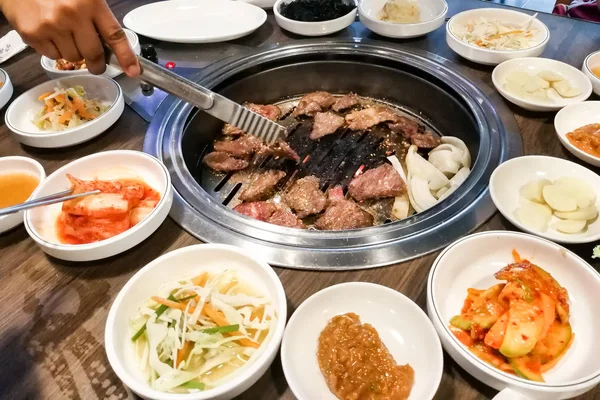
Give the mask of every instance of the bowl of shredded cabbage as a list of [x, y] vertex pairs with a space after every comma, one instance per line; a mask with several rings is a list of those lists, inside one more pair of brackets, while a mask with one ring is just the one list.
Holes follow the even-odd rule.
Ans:
[[43, 83], [26, 92], [17, 98], [8, 108], [5, 119], [6, 124], [20, 142], [30, 146], [44, 148], [54, 148], [65, 147], [81, 143], [96, 137], [105, 131], [119, 119], [124, 109], [124, 101], [121, 89], [114, 80], [99, 76], [84, 75], [80, 76], [72, 76]]
[[485, 8], [465, 11], [457, 14], [448, 21], [446, 28], [446, 37], [449, 47], [461, 56], [471, 61], [487, 65], [496, 65], [506, 60], [523, 57], [537, 57], [543, 52], [549, 40], [550, 34], [546, 25], [532, 15], [512, 10], [491, 8]]
[[144, 399], [179, 399], [183, 394], [188, 400], [231, 399], [246, 390], [264, 374], [276, 355], [283, 335], [287, 311], [286, 297], [280, 280], [269, 265], [236, 247], [225, 245], [203, 244], [188, 247], [171, 252], [151, 262], [130, 279], [113, 303], [106, 323], [105, 344], [110, 364], [124, 384]]

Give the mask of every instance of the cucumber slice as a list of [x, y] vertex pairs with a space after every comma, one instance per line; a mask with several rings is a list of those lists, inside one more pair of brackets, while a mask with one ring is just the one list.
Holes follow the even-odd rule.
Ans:
[[546, 336], [536, 344], [531, 353], [533, 355], [539, 358], [541, 364], [545, 364], [560, 356], [566, 349], [571, 339], [572, 334], [572, 330], [569, 323], [561, 324], [555, 321], [550, 327]]
[[499, 350], [503, 355], [509, 358], [521, 357], [526, 355], [532, 350], [539, 339], [544, 325], [544, 321], [543, 314], [535, 307], [530, 303], [523, 301], [514, 301], [511, 305], [507, 327], [503, 342]]
[[541, 365], [539, 360], [534, 357], [528, 356], [522, 356], [524, 357], [513, 358], [509, 358], [509, 363], [519, 377], [533, 381], [544, 382], [544, 380], [541, 374], [540, 369]]

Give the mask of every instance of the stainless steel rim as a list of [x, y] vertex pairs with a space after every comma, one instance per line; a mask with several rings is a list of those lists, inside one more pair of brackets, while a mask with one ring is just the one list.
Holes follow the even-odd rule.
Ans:
[[477, 79], [467, 79], [461, 74], [460, 69], [449, 61], [430, 53], [389, 48], [374, 42], [347, 40], [343, 41], [311, 41], [264, 51], [211, 67], [198, 80], [203, 86], [211, 88], [247, 68], [275, 60], [280, 60], [304, 54], [349, 55], [359, 53], [366, 56], [408, 64], [440, 79], [459, 95], [472, 113], [480, 134], [479, 150], [469, 178], [453, 195], [433, 208], [403, 221], [376, 227], [342, 232], [304, 231], [276, 226], [247, 218], [214, 201], [195, 181], [183, 161], [181, 145], [185, 124], [193, 110], [191, 106], [171, 97], [162, 104], [148, 129], [143, 150], [162, 160], [170, 171], [175, 191], [175, 199], [171, 213], [172, 218], [191, 234], [204, 241], [230, 244], [257, 251], [271, 264], [290, 268], [324, 270], [345, 270], [377, 267], [411, 259], [437, 250], [472, 231], [492, 216], [496, 211], [488, 191], [489, 178], [495, 167], [505, 160], [522, 154], [522, 144], [517, 125], [511, 113], [494, 90]]

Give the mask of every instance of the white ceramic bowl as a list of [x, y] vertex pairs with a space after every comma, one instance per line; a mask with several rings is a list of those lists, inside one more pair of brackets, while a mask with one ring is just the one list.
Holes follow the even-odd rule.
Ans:
[[[179, 249], [166, 254], [151, 262], [136, 273], [126, 284], [115, 299], [108, 315], [105, 332], [105, 345], [109, 361], [114, 371], [127, 387], [145, 399], [158, 400], [221, 400], [230, 399], [240, 394], [256, 382], [267, 370], [277, 353], [284, 331], [287, 314], [287, 304], [284, 289], [277, 275], [269, 265], [250, 252], [229, 245], [207, 244], [200, 244]], [[259, 348], [257, 358], [238, 370], [236, 376], [222, 385], [212, 389], [192, 394], [171, 394], [156, 391], [150, 387], [138, 369], [130, 339], [131, 335], [130, 319], [137, 309], [165, 282], [196, 275], [201, 271], [219, 272], [227, 269], [234, 270], [257, 290], [269, 296], [275, 308], [278, 318], [274, 332], [270, 339]]]
[[[282, 4], [286, 4], [295, 0], [277, 0], [273, 7], [273, 10], [277, 24], [282, 28], [292, 33], [299, 35], [312, 37], [329, 35], [342, 30], [351, 25], [355, 20], [357, 13], [356, 9], [341, 17], [332, 20], [320, 22], [307, 22], [292, 20], [281, 15], [280, 11]], [[356, 0], [347, 0], [355, 4], [356, 4]]]
[[0, 69], [0, 82], [2, 85], [0, 88], [0, 109], [2, 109], [10, 100], [13, 94], [13, 86], [9, 76], [3, 69]]
[[439, 339], [431, 323], [424, 312], [411, 300], [399, 292], [381, 285], [359, 282], [351, 282], [337, 285], [324, 289], [313, 295], [301, 304], [291, 317], [286, 329], [282, 344], [281, 358], [285, 377], [292, 391], [298, 400], [335, 400], [336, 396], [331, 393], [320, 370], [317, 358], [318, 340], [320, 334], [331, 318], [338, 315], [353, 312], [359, 316], [362, 323], [369, 323], [377, 330], [381, 339], [399, 365], [409, 363], [415, 371], [415, 379], [409, 400], [425, 400], [432, 399], [436, 392], [440, 382], [443, 368], [443, 355]]
[[561, 177], [574, 177], [585, 180], [597, 193], [596, 206], [600, 208], [600, 176], [594, 172], [578, 164], [559, 158], [544, 156], [523, 156], [506, 161], [496, 168], [490, 179], [490, 194], [495, 205], [504, 217], [521, 230], [561, 243], [587, 243], [600, 240], [600, 218], [589, 224], [584, 232], [576, 234], [567, 234], [556, 231], [552, 226], [559, 219], [553, 215], [548, 228], [545, 232], [538, 232], [524, 225], [516, 218], [515, 213], [521, 201], [519, 191], [522, 186], [536, 179], [548, 179], [553, 181]]
[[360, 21], [370, 30], [382, 36], [393, 38], [412, 38], [425, 35], [437, 29], [444, 24], [448, 9], [448, 6], [445, 0], [423, 0], [419, 1], [422, 22], [406, 24], [394, 23], [379, 20], [379, 14], [388, 0], [362, 0], [359, 7], [359, 13]]
[[499, 20], [505, 23], [518, 26], [528, 21], [531, 16], [525, 13], [520, 12], [508, 9], [494, 8], [481, 8], [461, 12], [455, 15], [449, 20], [446, 26], [446, 39], [447, 43], [451, 49], [461, 56], [471, 61], [486, 65], [496, 65], [507, 60], [522, 57], [536, 57], [542, 54], [550, 38], [550, 33], [546, 25], [536, 18], [532, 23], [531, 27], [538, 30], [537, 35], [533, 38], [532, 47], [521, 50], [493, 50], [481, 48], [477, 46], [468, 44], [460, 39], [454, 32], [455, 27], [461, 26], [478, 19], [482, 17], [491, 20]]
[[[466, 236], [446, 248], [436, 259], [430, 271], [427, 286], [427, 305], [428, 313], [441, 339], [443, 347], [456, 362], [470, 374], [487, 385], [501, 391], [496, 399], [539, 399], [550, 400], [571, 398], [586, 392], [600, 383], [600, 343], [596, 340], [600, 327], [600, 309], [595, 307], [597, 295], [600, 291], [600, 274], [582, 259], [565, 248], [546, 240], [522, 233], [499, 231], [491, 231]], [[543, 375], [547, 383], [541, 383], [525, 380], [501, 371], [479, 359], [454, 337], [448, 328], [450, 319], [460, 313], [468, 288], [487, 288], [498, 282], [492, 275], [513, 261], [511, 253], [514, 248], [520, 255], [548, 272], [568, 291], [570, 299], [570, 320], [575, 336], [573, 344], [557, 366]], [[504, 392], [508, 388], [513, 390]]]
[[600, 50], [587, 56], [583, 63], [582, 70], [592, 83], [594, 93], [600, 97], [600, 78], [592, 73], [591, 68], [600, 68]]
[[585, 101], [587, 102], [569, 105], [558, 112], [554, 121], [555, 130], [559, 139], [569, 152], [583, 161], [595, 166], [600, 167], [600, 157], [594, 156], [583, 151], [571, 144], [566, 135], [576, 129], [589, 124], [600, 124], [600, 101]]
[[[0, 157], [0, 176], [15, 173], [22, 173], [30, 175], [37, 178], [41, 184], [46, 176], [43, 166], [35, 160], [30, 158], [17, 156], [10, 156], [8, 157]], [[0, 216], [0, 234], [12, 229], [19, 225], [23, 222], [23, 211], [20, 212], [3, 216]]]
[[161, 198], [154, 210], [144, 220], [122, 233], [105, 240], [88, 244], [74, 245], [61, 243], [57, 236], [56, 223], [62, 208], [62, 203], [32, 209], [25, 211], [25, 226], [29, 234], [42, 250], [51, 256], [68, 261], [90, 261], [110, 257], [132, 248], [146, 239], [159, 227], [166, 218], [172, 205], [173, 195], [170, 176], [165, 166], [154, 157], [141, 152], [128, 150], [116, 150], [93, 154], [69, 163], [48, 176], [32, 195], [34, 199], [67, 190], [71, 186], [65, 174], [70, 174], [80, 179], [89, 180], [97, 178], [107, 180], [131, 177], [140, 178], [160, 194]]
[[[51, 79], [56, 79], [71, 76], [88, 75], [89, 71], [85, 69], [69, 71], [65, 71], [56, 69], [56, 61], [42, 55], [40, 62], [47, 75]], [[130, 45], [136, 55], [140, 55], [141, 49], [138, 36], [132, 31], [128, 29], [124, 29], [125, 32]], [[107, 65], [106, 70], [102, 76], [110, 78], [114, 78], [122, 73], [120, 70], [111, 66]]]
[[266, 9], [272, 9], [276, 1], [277, 0], [237, 0], [239, 1], [254, 5], [261, 8]]
[[[58, 148], [70, 146], [85, 142], [101, 134], [113, 125], [120, 117], [124, 109], [124, 100], [121, 88], [114, 80], [108, 78], [89, 75], [72, 76], [43, 83], [31, 89], [20, 96], [10, 105], [6, 113], [5, 120], [7, 126], [21, 143], [34, 147], [43, 148]], [[44, 106], [43, 102], [39, 101], [38, 97], [44, 93], [53, 91], [55, 87], [60, 84], [64, 87], [82, 86], [85, 90], [88, 98], [95, 98], [111, 104], [110, 108], [96, 119], [76, 127], [57, 132], [51, 132], [41, 131], [33, 122], [35, 116]]]
[[[492, 78], [493, 84], [503, 97], [512, 103], [527, 110], [547, 112], [548, 111], [557, 111], [566, 106], [572, 104], [579, 103], [586, 100], [592, 94], [592, 87], [589, 79], [579, 70], [565, 63], [556, 60], [544, 58], [520, 58], [506, 61], [497, 66], [493, 71]], [[571, 98], [562, 98], [552, 101], [532, 101], [517, 97], [506, 91], [504, 87], [508, 75], [514, 71], [525, 71], [531, 74], [536, 74], [543, 71], [551, 71], [559, 74], [569, 82], [571, 86], [581, 89], [581, 95]]]

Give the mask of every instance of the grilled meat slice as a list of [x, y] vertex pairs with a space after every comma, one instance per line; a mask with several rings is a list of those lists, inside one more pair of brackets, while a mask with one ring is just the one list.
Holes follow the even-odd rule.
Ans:
[[258, 154], [263, 155], [272, 155], [273, 157], [280, 158], [290, 159], [296, 161], [297, 163], [300, 162], [300, 158], [298, 154], [291, 148], [287, 142], [283, 141], [279, 141], [268, 147], [264, 145]]
[[285, 172], [278, 170], [267, 170], [267, 171], [255, 173], [252, 178], [252, 180], [242, 193], [239, 195], [240, 200], [250, 202], [264, 200], [272, 195], [277, 184], [286, 174]]
[[314, 176], [310, 176], [297, 180], [292, 186], [283, 196], [283, 200], [291, 209], [295, 211], [299, 218], [303, 218], [307, 216], [319, 213], [325, 208], [327, 201], [325, 194], [319, 189], [319, 179]]
[[227, 153], [215, 151], [208, 154], [203, 158], [203, 163], [213, 170], [221, 172], [225, 172], [236, 171], [244, 169], [249, 166], [249, 162], [246, 160], [236, 158]]
[[334, 186], [336, 187], [332, 187], [327, 190], [327, 195], [329, 203], [330, 204], [336, 201], [343, 200], [345, 200], [345, 197], [342, 186]]
[[273, 214], [277, 210], [277, 206], [272, 203], [266, 202], [258, 202], [240, 203], [232, 209], [237, 212], [257, 220], [263, 221], [267, 221]]
[[260, 151], [264, 146], [260, 139], [252, 135], [243, 135], [237, 139], [224, 141], [216, 141], [214, 144], [214, 151], [227, 153], [238, 158], [250, 158], [255, 153]]
[[226, 136], [240, 136], [244, 134], [244, 131], [230, 124], [226, 123], [223, 127], [222, 131], [221, 133]]
[[389, 164], [386, 163], [376, 168], [367, 170], [362, 174], [352, 179], [348, 187], [349, 194], [357, 201], [361, 201], [371, 199], [378, 199], [398, 196], [406, 191], [406, 184], [395, 169]]
[[419, 125], [417, 122], [403, 116], [399, 116], [397, 121], [388, 124], [388, 126], [392, 132], [400, 134], [408, 139], [413, 135], [418, 134], [420, 130]]
[[301, 98], [293, 114], [294, 118], [303, 115], [314, 116], [318, 112], [324, 111], [330, 108], [334, 104], [336, 100], [334, 96], [327, 92], [323, 91], [318, 91], [307, 94]]
[[295, 215], [291, 212], [285, 209], [279, 208], [267, 219], [267, 222], [277, 225], [287, 227], [305, 229], [306, 227], [300, 219]]
[[339, 112], [348, 109], [357, 105], [360, 103], [359, 98], [356, 94], [352, 93], [351, 93], [339, 98], [338, 98], [332, 107], [333, 110]]
[[430, 131], [421, 134], [420, 133], [414, 134], [410, 137], [412, 144], [413, 144], [420, 148], [427, 149], [432, 149], [436, 147], [441, 144], [441, 139]]
[[[264, 117], [274, 121], [278, 120], [281, 117], [282, 113], [278, 106], [274, 105], [265, 105], [250, 103], [245, 103], [244, 106], [254, 112], [259, 114]], [[225, 124], [222, 130], [222, 134], [228, 136], [239, 136], [245, 133], [242, 130], [230, 124]]]
[[320, 230], [341, 230], [354, 229], [372, 226], [373, 224], [373, 216], [364, 210], [351, 200], [335, 200], [327, 208], [325, 212], [315, 223], [315, 227]]
[[278, 106], [274, 105], [264, 105], [252, 103], [245, 103], [244, 106], [254, 112], [268, 119], [273, 121], [277, 121], [282, 115], [282, 111]]
[[317, 113], [314, 118], [313, 128], [309, 138], [314, 140], [330, 134], [334, 133], [345, 124], [345, 119], [334, 112], [329, 111], [322, 113]]
[[400, 116], [393, 110], [388, 107], [382, 106], [376, 106], [352, 112], [346, 115], [345, 118], [346, 122], [351, 130], [366, 130], [383, 122], [397, 122]]

